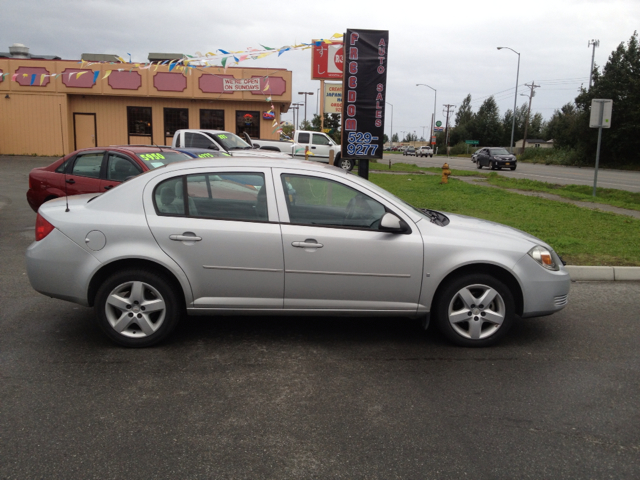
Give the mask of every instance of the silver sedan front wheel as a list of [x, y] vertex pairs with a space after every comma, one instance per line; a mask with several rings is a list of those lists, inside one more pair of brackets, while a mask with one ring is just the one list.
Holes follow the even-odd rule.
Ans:
[[132, 347], [143, 347], [152, 345], [160, 341], [168, 335], [178, 322], [180, 315], [180, 303], [169, 281], [162, 275], [142, 270], [118, 272], [110, 277], [102, 284], [97, 293], [95, 307], [98, 320], [101, 327], [112, 340], [121, 345]]
[[471, 274], [450, 282], [444, 289], [439, 297], [439, 302], [436, 309], [438, 322], [441, 330], [445, 336], [458, 345], [483, 347], [493, 344], [505, 335], [513, 322], [514, 312], [514, 303], [512, 294], [506, 286], [498, 280], [488, 275], [480, 274]]

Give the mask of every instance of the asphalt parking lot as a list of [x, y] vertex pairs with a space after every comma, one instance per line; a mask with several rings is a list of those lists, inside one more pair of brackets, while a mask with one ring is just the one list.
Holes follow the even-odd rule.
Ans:
[[483, 479], [544, 478], [640, 479], [640, 319], [637, 306], [640, 295], [640, 282], [573, 282], [568, 307], [554, 316], [519, 321], [502, 344], [485, 350], [452, 347], [435, 331], [422, 332], [417, 322], [409, 319], [237, 317], [193, 318], [182, 323], [169, 341], [151, 349], [129, 350], [112, 345], [94, 326], [92, 310], [42, 296], [31, 289], [24, 270], [24, 251], [33, 239], [34, 216], [25, 199], [28, 169], [52, 161], [30, 157], [0, 157], [0, 322], [0, 479], [68, 478], [320, 478], [479, 478]]

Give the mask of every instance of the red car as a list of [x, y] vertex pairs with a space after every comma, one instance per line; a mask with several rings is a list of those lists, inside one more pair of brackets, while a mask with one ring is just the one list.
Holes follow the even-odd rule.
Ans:
[[168, 148], [152, 146], [126, 146], [97, 147], [78, 150], [67, 155], [48, 166], [33, 169], [29, 175], [29, 189], [27, 193], [27, 200], [32, 209], [37, 212], [40, 205], [49, 200], [67, 195], [103, 192], [112, 188], [129, 178], [169, 163], [191, 159], [188, 155]]

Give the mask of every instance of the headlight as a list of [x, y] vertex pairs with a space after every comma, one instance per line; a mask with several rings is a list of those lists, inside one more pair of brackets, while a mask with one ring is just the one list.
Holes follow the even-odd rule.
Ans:
[[555, 271], [559, 271], [559, 266], [555, 259], [555, 258], [551, 251], [541, 246], [534, 246], [528, 253], [532, 258], [544, 268], [550, 270]]

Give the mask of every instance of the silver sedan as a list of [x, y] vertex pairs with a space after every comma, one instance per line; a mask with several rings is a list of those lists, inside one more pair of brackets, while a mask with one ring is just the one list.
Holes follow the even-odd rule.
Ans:
[[186, 161], [146, 172], [101, 195], [81, 195], [49, 201], [41, 206], [36, 221], [36, 240], [26, 251], [28, 277], [34, 289], [48, 296], [95, 308], [98, 326], [116, 343], [130, 347], [144, 347], [157, 343], [170, 334], [184, 313], [189, 315], [248, 314], [404, 316], [421, 318], [425, 326], [433, 319], [448, 339], [461, 346], [490, 346], [504, 336], [517, 318], [544, 316], [560, 310], [566, 305], [571, 281], [557, 254], [544, 242], [521, 231], [484, 220], [413, 207], [370, 182], [335, 167], [301, 161], [236, 158]]

